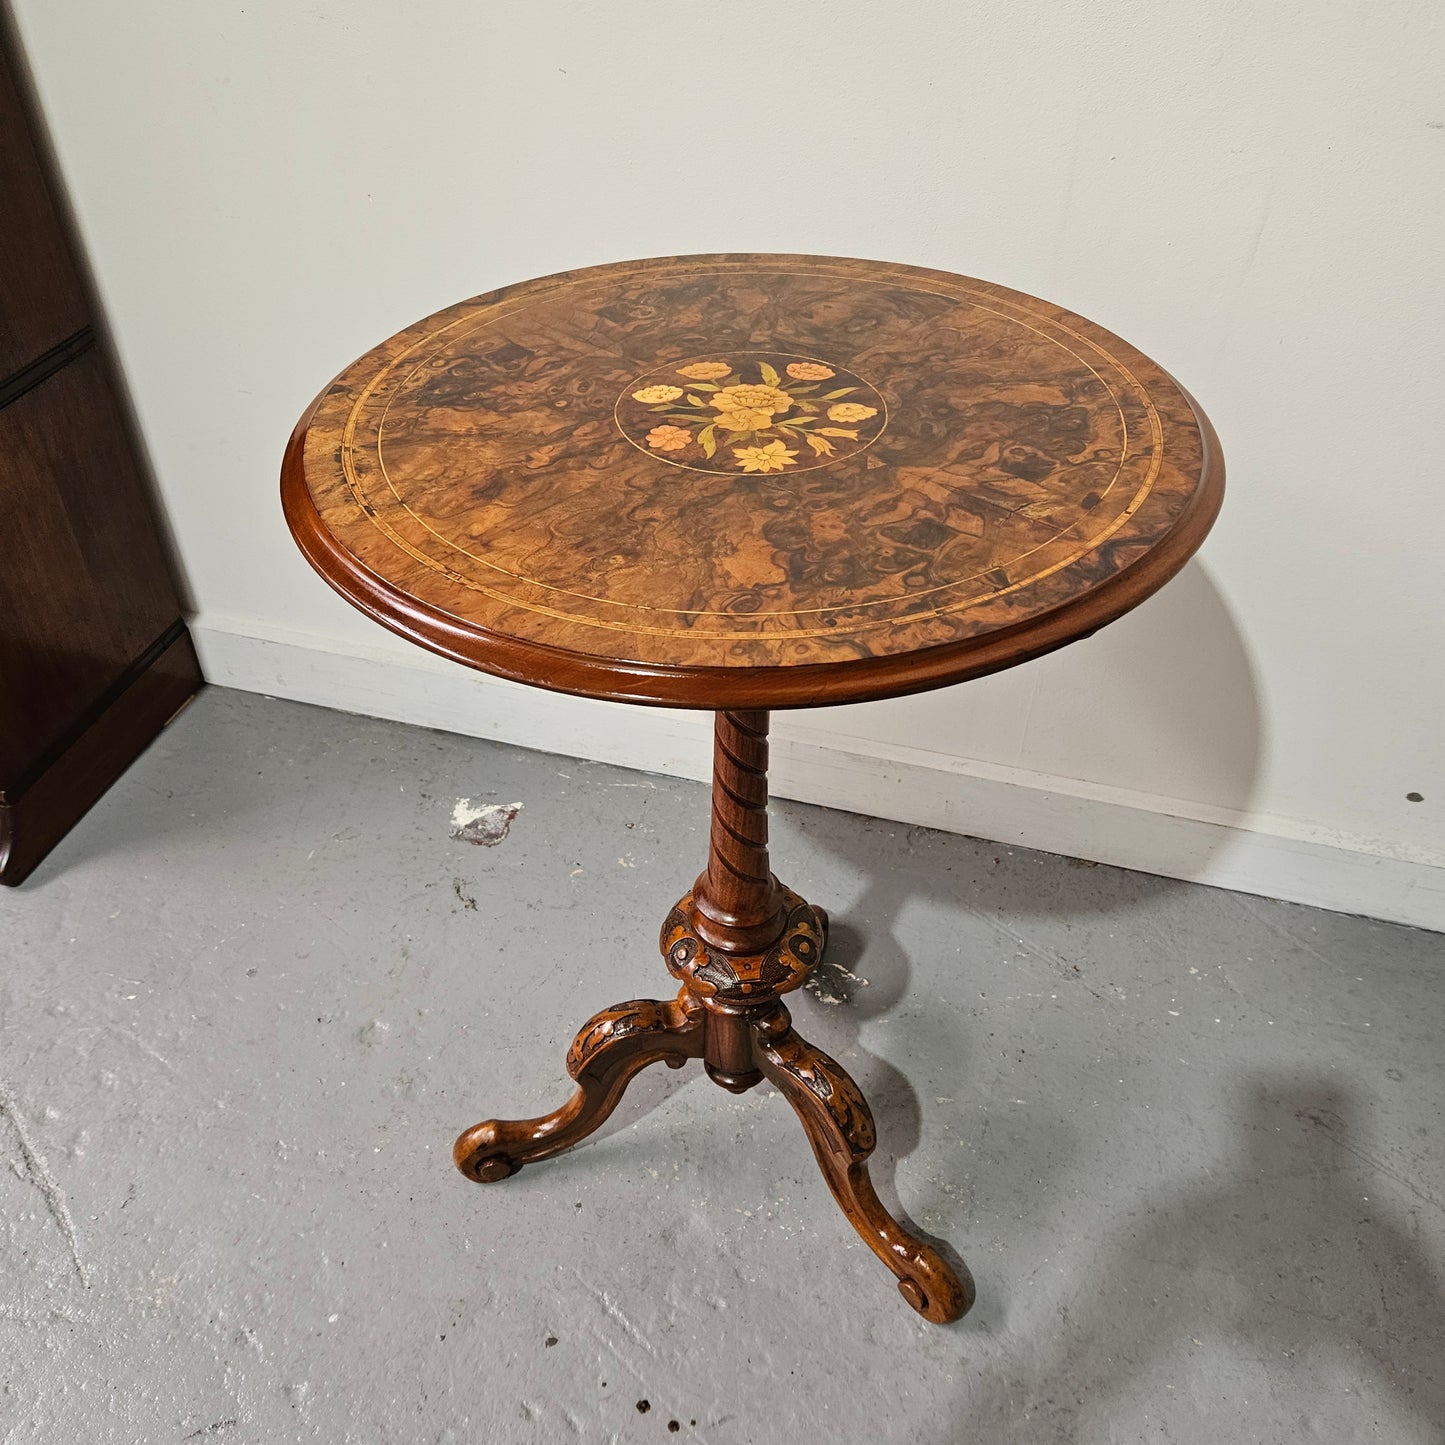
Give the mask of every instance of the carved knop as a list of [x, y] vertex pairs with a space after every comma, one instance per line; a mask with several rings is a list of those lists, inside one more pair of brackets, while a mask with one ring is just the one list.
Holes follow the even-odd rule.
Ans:
[[690, 892], [669, 914], [661, 935], [661, 948], [669, 970], [700, 998], [715, 998], [730, 1004], [763, 1004], [799, 987], [823, 954], [824, 936], [817, 911], [792, 890], [778, 888], [785, 917], [783, 934], [768, 948], [752, 954], [729, 954], [708, 946], [696, 929], [697, 901]]

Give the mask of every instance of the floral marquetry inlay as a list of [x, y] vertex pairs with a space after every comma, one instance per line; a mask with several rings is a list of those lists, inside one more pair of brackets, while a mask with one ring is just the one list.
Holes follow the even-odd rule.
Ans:
[[697, 359], [683, 365], [667, 364], [637, 378], [616, 402], [617, 423], [630, 441], [664, 461], [698, 470], [765, 474], [807, 469], [855, 454], [875, 441], [886, 425], [886, 401], [874, 387], [847, 368], [777, 353], [736, 353], [731, 356]]
[[1190, 400], [1162, 370], [1109, 332], [1046, 302], [948, 273], [835, 258], [726, 256], [647, 260], [541, 278], [466, 301], [408, 328], [355, 363], [321, 396], [294, 436], [283, 481], [291, 526], [319, 571], [378, 620], [448, 655], [509, 676], [613, 696], [755, 706], [820, 698], [808, 670], [846, 668], [845, 696], [878, 696], [969, 674], [1065, 641], [1120, 614], [1179, 567], [1203, 536], [1219, 500], [1223, 471]]

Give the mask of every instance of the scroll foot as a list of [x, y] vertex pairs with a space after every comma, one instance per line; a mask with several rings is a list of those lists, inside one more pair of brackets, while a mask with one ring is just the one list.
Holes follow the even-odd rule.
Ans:
[[867, 1161], [876, 1144], [875, 1126], [869, 1107], [853, 1079], [832, 1059], [793, 1032], [786, 1010], [781, 1008], [754, 1026], [757, 1066], [788, 1100], [798, 1115], [833, 1196], [864, 1242], [898, 1278], [900, 1292], [912, 1308], [933, 1323], [949, 1323], [961, 1317], [974, 1302], [974, 1285], [966, 1269], [956, 1272], [936, 1249], [913, 1236], [881, 1205], [868, 1172]]
[[471, 1180], [484, 1183], [503, 1180], [527, 1163], [560, 1153], [593, 1133], [609, 1118], [635, 1074], [659, 1060], [676, 1069], [703, 1052], [702, 1008], [683, 994], [677, 1001], [633, 1000], [599, 1012], [580, 1030], [567, 1055], [567, 1071], [579, 1087], [571, 1099], [554, 1113], [527, 1120], [490, 1120], [475, 1125], [459, 1135], [453, 1150], [457, 1168]]

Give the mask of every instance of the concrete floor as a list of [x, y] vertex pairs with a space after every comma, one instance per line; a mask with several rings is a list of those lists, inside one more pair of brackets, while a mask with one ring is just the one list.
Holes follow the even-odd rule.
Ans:
[[[707, 802], [702, 786], [214, 689], [185, 713], [23, 888], [0, 897], [0, 1419], [5, 1441], [389, 1442], [683, 1440], [718, 1442], [1433, 1442], [1445, 1439], [1444, 943], [1440, 936], [789, 803], [776, 807], [774, 863], [787, 882], [833, 912], [835, 970], [794, 1008], [799, 1027], [856, 1074], [879, 1117], [879, 1191], [969, 1258], [980, 1289], [974, 1313], [950, 1329], [921, 1323], [834, 1208], [790, 1110], [765, 1087], [735, 1099], [692, 1070], [648, 1072], [596, 1140], [495, 1187], [477, 1188], [451, 1169], [451, 1138], [481, 1116], [541, 1112], [567, 1096], [561, 1058], [575, 1028], [597, 1006], [667, 990], [656, 927], [703, 859]], [[481, 848], [448, 836], [457, 797], [525, 804], [504, 842]]]

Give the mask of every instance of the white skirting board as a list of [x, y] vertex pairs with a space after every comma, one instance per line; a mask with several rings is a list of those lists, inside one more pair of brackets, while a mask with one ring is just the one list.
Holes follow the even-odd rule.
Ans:
[[[1289, 834], [1279, 821], [926, 752], [809, 731], [807, 713], [779, 714], [774, 719], [770, 784], [778, 796], [1241, 891], [1445, 932], [1445, 868]], [[373, 645], [309, 634], [263, 635], [205, 617], [191, 627], [206, 677], [215, 684], [655, 772], [705, 780], [711, 765], [710, 715], [569, 698], [488, 678], [399, 642]]]

